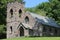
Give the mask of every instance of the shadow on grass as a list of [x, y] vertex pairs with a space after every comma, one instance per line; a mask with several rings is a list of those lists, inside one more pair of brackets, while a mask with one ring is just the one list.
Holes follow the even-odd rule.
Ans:
[[32, 38], [37, 37], [60, 37], [60, 36], [28, 36]]

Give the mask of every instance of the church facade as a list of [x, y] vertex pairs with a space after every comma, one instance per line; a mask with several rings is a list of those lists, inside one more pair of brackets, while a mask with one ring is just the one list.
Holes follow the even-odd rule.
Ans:
[[25, 36], [60, 36], [60, 26], [57, 25], [59, 24], [56, 24], [56, 22], [50, 18], [44, 16], [38, 15], [34, 13], [28, 12], [29, 11], [26, 12], [24, 11], [25, 7], [24, 9], [24, 4], [22, 3], [20, 3], [16, 1], [17, 2], [12, 2], [7, 4], [7, 19], [6, 17], [7, 25], [7, 38], [11, 38]]

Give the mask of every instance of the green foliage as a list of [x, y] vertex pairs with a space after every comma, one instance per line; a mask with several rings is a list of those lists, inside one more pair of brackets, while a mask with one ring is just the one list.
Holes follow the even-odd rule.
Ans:
[[[50, 7], [52, 10], [50, 12], [52, 15], [52, 17], [50, 14], [50, 17], [54, 18], [57, 22], [59, 25], [60, 23], [60, 0], [49, 0], [49, 4], [52, 5]], [[47, 12], [48, 15], [47, 16], [49, 15], [49, 12], [48, 10]], [[48, 7], [46, 8], [48, 9]]]
[[6, 38], [6, 29], [5, 25], [0, 25], [0, 39], [5, 38]]
[[25, 11], [28, 11], [39, 14], [39, 15], [46, 16], [45, 13], [47, 13], [43, 10], [38, 9], [34, 8], [26, 8]]
[[[34, 8], [27, 9], [30, 10], [28, 11], [34, 12], [41, 15], [44, 14], [44, 16], [47, 16], [52, 18], [56, 20], [55, 21], [60, 25], [60, 0], [49, 0], [49, 2], [45, 2], [38, 5]], [[42, 12], [44, 13], [41, 13]]]
[[6, 29], [5, 25], [0, 25], [0, 33], [6, 33]]

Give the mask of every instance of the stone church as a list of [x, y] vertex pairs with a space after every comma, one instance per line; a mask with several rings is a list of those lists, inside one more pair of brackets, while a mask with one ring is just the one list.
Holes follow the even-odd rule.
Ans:
[[26, 11], [25, 13], [24, 9], [25, 11], [24, 4], [22, 3], [20, 3], [16, 1], [14, 2], [8, 3], [7, 6], [7, 19], [6, 17], [7, 25], [7, 38], [11, 38], [25, 36], [60, 36], [60, 26], [52, 19], [44, 16], [38, 15], [35, 13], [30, 12]]

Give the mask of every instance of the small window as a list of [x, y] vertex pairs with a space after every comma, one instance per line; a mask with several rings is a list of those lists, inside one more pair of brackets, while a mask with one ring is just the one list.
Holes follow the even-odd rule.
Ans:
[[55, 29], [55, 33], [57, 36], [57, 29]]
[[33, 30], [29, 29], [29, 34], [31, 37], [34, 33]]
[[46, 28], [44, 26], [43, 28], [43, 32], [46, 32]]
[[52, 30], [50, 27], [49, 29], [50, 33]]
[[13, 16], [13, 10], [12, 9], [10, 10], [11, 16], [12, 18]]
[[12, 25], [10, 28], [12, 34]]
[[25, 18], [25, 23], [28, 23], [29, 21], [29, 19], [27, 15]]
[[20, 8], [19, 13], [19, 17], [21, 17], [22, 10]]

